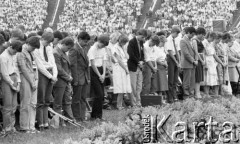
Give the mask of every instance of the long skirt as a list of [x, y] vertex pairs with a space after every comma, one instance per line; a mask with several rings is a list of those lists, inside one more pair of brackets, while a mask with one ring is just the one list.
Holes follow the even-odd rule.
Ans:
[[152, 85], [151, 92], [157, 92], [168, 91], [168, 84], [167, 73], [167, 69], [163, 66], [158, 64], [158, 69], [157, 73], [154, 74], [152, 78]]
[[128, 74], [126, 74], [125, 70], [118, 64], [117, 64], [113, 66], [113, 90], [115, 94], [120, 93], [130, 93], [132, 92], [130, 79], [130, 75]]
[[202, 64], [200, 60], [199, 59], [198, 64], [195, 70], [195, 75], [196, 83], [200, 83], [200, 82], [204, 81], [203, 65]]

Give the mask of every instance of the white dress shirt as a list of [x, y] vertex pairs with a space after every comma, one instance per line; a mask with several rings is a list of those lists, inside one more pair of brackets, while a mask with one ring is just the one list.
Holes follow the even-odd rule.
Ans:
[[9, 49], [7, 48], [0, 56], [0, 61], [1, 73], [3, 78], [9, 85], [13, 85], [14, 83], [12, 79], [11, 80], [10, 75], [16, 73], [17, 75], [17, 82], [21, 82], [17, 63], [16, 55], [12, 55], [9, 53]]
[[149, 44], [149, 40], [145, 42], [144, 45], [144, 54], [145, 62], [154, 61], [156, 60], [155, 55], [155, 51], [154, 47], [150, 47]]
[[[46, 51], [48, 59], [48, 63], [46, 60], [45, 62], [44, 53], [44, 47], [41, 43], [40, 49], [36, 49], [34, 50], [34, 54], [36, 58], [36, 64], [40, 72], [44, 75], [50, 79], [53, 77], [55, 77], [56, 78], [58, 74], [57, 65], [56, 67], [55, 59], [53, 55], [53, 47], [49, 46], [51, 45], [46, 46]], [[52, 74], [47, 70], [52, 70], [53, 74]]]
[[[174, 56], [175, 54], [176, 56], [175, 48], [174, 47], [173, 38], [171, 34], [167, 39], [167, 42], [165, 43], [165, 47], [167, 50], [171, 50]], [[175, 39], [175, 45], [178, 52], [180, 50], [180, 46], [179, 48]]]

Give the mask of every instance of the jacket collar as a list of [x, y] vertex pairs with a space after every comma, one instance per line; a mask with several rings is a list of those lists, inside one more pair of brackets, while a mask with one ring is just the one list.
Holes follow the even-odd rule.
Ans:
[[58, 53], [66, 60], [67, 60], [68, 63], [70, 63], [70, 62], [66, 54], [64, 54], [64, 53], [57, 45], [55, 48]]

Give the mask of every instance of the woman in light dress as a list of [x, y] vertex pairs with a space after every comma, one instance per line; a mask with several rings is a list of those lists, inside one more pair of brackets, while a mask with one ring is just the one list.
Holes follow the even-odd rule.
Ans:
[[209, 32], [206, 37], [206, 39], [202, 42], [205, 48], [205, 58], [206, 64], [204, 81], [205, 83], [205, 88], [204, 90], [207, 97], [209, 97], [209, 92], [210, 86], [214, 87], [215, 96], [216, 95], [218, 95], [219, 87], [218, 75], [217, 70], [217, 66], [219, 62], [224, 68], [226, 64], [222, 63], [221, 61], [216, 54], [215, 48], [214, 47], [218, 41], [216, 38], [216, 36], [217, 36], [215, 32]]
[[[121, 34], [118, 32], [114, 32], [116, 33], [112, 33], [110, 36], [110, 39], [109, 44], [106, 48], [105, 50], [106, 50], [107, 59], [106, 66], [107, 73], [106, 77], [107, 79], [105, 81], [105, 86], [107, 85], [111, 85], [111, 87], [113, 83], [112, 76], [112, 66], [115, 62], [116, 64], [116, 61], [113, 56], [112, 52], [114, 51], [113, 48], [114, 50], [114, 45], [117, 43], [119, 38]], [[105, 92], [107, 92], [106, 90]], [[106, 93], [105, 95], [107, 95]]]
[[163, 92], [164, 92], [168, 91], [168, 87], [167, 70], [167, 63], [166, 58], [167, 52], [164, 46], [166, 41], [166, 37], [164, 35], [160, 35], [162, 36], [159, 36], [160, 41], [159, 45], [154, 47], [156, 61], [157, 67], [157, 72], [154, 74], [151, 82], [152, 82], [151, 92], [157, 92], [158, 94], [158, 95], [162, 96]]
[[[216, 42], [214, 46], [216, 53], [216, 54], [223, 64], [224, 63], [226, 66], [228, 62], [228, 53], [227, 51], [228, 47], [226, 43], [225, 43], [223, 38], [221, 37], [223, 36], [222, 33], [217, 33]], [[218, 63], [217, 68], [218, 78], [220, 91], [220, 95], [223, 95], [223, 88], [222, 86], [227, 84], [228, 80], [229, 80], [228, 75], [229, 75], [228, 72], [228, 68], [227, 66], [223, 67], [220, 63]]]
[[118, 94], [117, 101], [117, 108], [120, 110], [124, 108], [122, 104], [123, 104], [123, 95], [126, 93], [131, 93], [132, 91], [131, 87], [129, 71], [127, 65], [127, 61], [129, 57], [126, 50], [125, 51], [124, 47], [127, 43], [129, 41], [127, 36], [123, 35], [122, 34], [119, 38], [118, 42], [114, 47], [113, 51], [112, 52], [113, 55], [116, 60], [116, 62], [113, 66], [113, 90], [114, 94]]
[[228, 64], [229, 78], [232, 83], [234, 83], [238, 82], [239, 75], [237, 71], [236, 66], [240, 67], [239, 66], [240, 56], [240, 52], [239, 50], [240, 46], [238, 42], [234, 41], [233, 40], [231, 37], [230, 39], [227, 43], [229, 49], [228, 50], [228, 57], [229, 61]]

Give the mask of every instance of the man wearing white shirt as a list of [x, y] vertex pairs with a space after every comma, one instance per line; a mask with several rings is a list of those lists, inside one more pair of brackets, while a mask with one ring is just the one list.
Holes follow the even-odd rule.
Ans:
[[50, 45], [54, 38], [53, 33], [48, 32], [44, 32], [40, 41], [41, 47], [40, 45], [40, 49], [36, 49], [34, 52], [36, 58], [36, 62], [39, 72], [38, 92], [37, 109], [37, 119], [40, 130], [43, 130], [44, 128], [48, 128], [48, 107], [50, 104], [50, 98], [52, 93], [53, 85], [57, 80], [58, 71], [56, 66], [55, 61], [53, 54], [53, 49]]
[[157, 72], [157, 68], [155, 55], [155, 51], [154, 46], [158, 45], [159, 44], [159, 40], [158, 36], [154, 35], [149, 40], [145, 42], [144, 47], [144, 51], [143, 49], [144, 54], [144, 58], [146, 63], [144, 64], [143, 71], [143, 86], [142, 93], [143, 95], [148, 94], [150, 93], [151, 83], [151, 81], [152, 75], [156, 73]]
[[171, 31], [171, 35], [167, 38], [167, 42], [165, 43], [165, 47], [168, 51], [168, 55], [167, 59], [168, 65], [168, 76], [169, 94], [167, 99], [168, 100], [166, 101], [170, 103], [174, 101], [172, 100], [177, 100], [176, 88], [178, 80], [179, 71], [180, 65], [180, 59], [179, 50], [180, 50], [176, 43], [175, 38], [178, 37], [179, 32], [180, 34], [180, 29], [177, 27], [173, 27]]

